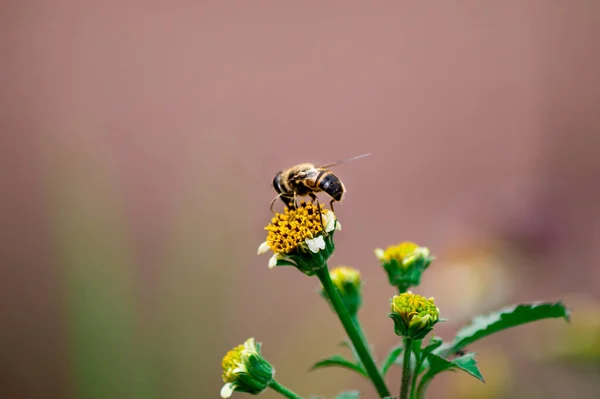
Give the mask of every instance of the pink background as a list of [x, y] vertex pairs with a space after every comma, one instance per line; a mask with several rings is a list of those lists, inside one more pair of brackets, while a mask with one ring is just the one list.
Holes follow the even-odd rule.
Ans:
[[[335, 208], [345, 229], [336, 236], [337, 251], [330, 265], [349, 264], [361, 269], [365, 281], [362, 320], [379, 360], [398, 340], [386, 315], [392, 294], [372, 250], [408, 239], [429, 247], [437, 258], [417, 292], [435, 297], [444, 317], [451, 319], [436, 330], [445, 339], [475, 313], [523, 300], [573, 298], [594, 304], [600, 298], [599, 149], [600, 2], [590, 1], [329, 2], [81, 1], [29, 1], [4, 1], [0, 6], [0, 177], [0, 390], [5, 398], [218, 398], [222, 355], [251, 335], [264, 343], [264, 355], [277, 367], [277, 380], [306, 397], [313, 392], [331, 397], [343, 389], [362, 389], [365, 398], [375, 397], [371, 385], [340, 369], [306, 372], [314, 360], [336, 352], [344, 331], [316, 293], [317, 282], [289, 269], [267, 270], [268, 256], [256, 257], [274, 192], [269, 184], [277, 170], [304, 161], [323, 163], [372, 151], [371, 157], [335, 167], [349, 191], [345, 202]], [[558, 320], [507, 332], [476, 347], [488, 385], [471, 385], [468, 376], [445, 374], [432, 384], [431, 397], [597, 398], [600, 385], [589, 368], [576, 369], [539, 354], [561, 345]], [[387, 380], [396, 393], [400, 370], [394, 367]]]

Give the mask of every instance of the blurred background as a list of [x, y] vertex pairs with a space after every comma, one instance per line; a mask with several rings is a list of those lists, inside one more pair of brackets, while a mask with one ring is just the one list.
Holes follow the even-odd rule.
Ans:
[[[370, 384], [341, 369], [306, 371], [315, 360], [344, 350], [335, 345], [345, 336], [339, 322], [316, 292], [318, 281], [287, 268], [268, 270], [268, 255], [257, 256], [274, 192], [270, 184], [277, 170], [305, 161], [325, 163], [371, 151], [372, 156], [336, 167], [335, 172], [344, 181], [349, 195], [335, 209], [345, 229], [336, 236], [337, 251], [330, 265], [349, 264], [363, 271], [365, 305], [360, 315], [379, 360], [399, 341], [386, 315], [393, 292], [372, 251], [408, 239], [430, 248], [437, 257], [418, 292], [435, 298], [446, 321], [435, 330], [447, 340], [475, 314], [519, 301], [564, 299], [574, 310], [571, 326], [555, 319], [508, 331], [475, 346], [487, 385], [460, 374], [441, 375], [431, 386], [431, 398], [596, 398], [600, 396], [600, 179], [600, 54], [600, 3], [592, 0], [564, 2], [529, 1], [426, 3], [309, 2], [107, 1], [102, 2], [9, 0], [0, 5], [2, 72], [0, 76], [0, 391], [2, 398], [178, 398], [219, 398], [222, 355], [250, 336], [264, 343], [263, 355], [276, 366], [279, 381], [304, 396], [319, 394], [329, 398], [346, 389], [361, 389], [366, 399], [376, 397]], [[387, 381], [396, 393], [401, 370], [394, 368]], [[268, 391], [264, 399], [279, 397]]]

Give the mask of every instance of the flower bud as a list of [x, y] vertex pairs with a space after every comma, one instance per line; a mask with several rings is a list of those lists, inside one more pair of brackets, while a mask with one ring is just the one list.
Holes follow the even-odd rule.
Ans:
[[417, 286], [420, 284], [421, 276], [424, 271], [430, 264], [434, 258], [429, 256], [430, 253], [428, 248], [419, 246], [411, 242], [405, 242], [398, 245], [391, 246], [384, 250], [379, 248], [375, 250], [375, 255], [381, 262], [388, 275], [388, 278], [391, 285], [398, 287], [400, 292], [405, 292], [410, 286]]
[[393, 297], [391, 301], [391, 313], [387, 316], [393, 319], [396, 333], [397, 335], [415, 339], [422, 339], [432, 330], [434, 325], [438, 322], [439, 316], [439, 309], [435, 306], [433, 297], [428, 299], [419, 295], [408, 292]]
[[287, 208], [283, 214], [277, 213], [272, 219], [270, 224], [264, 228], [268, 231], [267, 240], [258, 247], [258, 255], [272, 250], [274, 254], [269, 261], [269, 269], [278, 266], [294, 266], [307, 275], [312, 276], [320, 269], [326, 266], [326, 262], [335, 249], [333, 238], [334, 232], [342, 228], [332, 211], [324, 209], [322, 205], [318, 206], [311, 202], [302, 202], [298, 208]]
[[225, 384], [221, 390], [221, 398], [229, 398], [234, 391], [245, 392], [250, 394], [257, 395], [266, 389], [273, 380], [274, 370], [270, 364], [260, 355], [260, 344], [255, 343], [254, 338], [249, 338], [245, 343], [234, 348], [228, 352], [222, 360], [223, 376], [223, 380]]
[[[340, 266], [330, 270], [330, 275], [333, 283], [339, 292], [342, 300], [346, 308], [351, 315], [355, 315], [360, 308], [362, 304], [361, 289], [362, 285], [359, 271], [353, 268], [345, 266]], [[321, 295], [327, 299], [326, 293], [321, 288]]]

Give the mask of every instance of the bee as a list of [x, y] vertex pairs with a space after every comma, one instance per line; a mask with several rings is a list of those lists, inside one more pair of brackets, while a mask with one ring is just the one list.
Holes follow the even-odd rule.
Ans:
[[270, 208], [272, 212], [275, 201], [279, 198], [283, 201], [285, 205], [291, 208], [296, 208], [296, 196], [308, 196], [314, 201], [318, 201], [316, 193], [323, 191], [331, 197], [330, 205], [332, 210], [334, 201], [342, 201], [346, 190], [341, 180], [332, 172], [327, 169], [341, 163], [347, 162], [368, 156], [370, 153], [351, 158], [319, 166], [309, 163], [304, 163], [279, 171], [275, 176], [273, 180], [273, 186], [278, 195], [271, 201]]

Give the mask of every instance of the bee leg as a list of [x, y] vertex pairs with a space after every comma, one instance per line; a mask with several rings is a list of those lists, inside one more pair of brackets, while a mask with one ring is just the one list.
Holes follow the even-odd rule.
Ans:
[[334, 212], [334, 208], [333, 203], [336, 201], [332, 199], [330, 202], [330, 207], [332, 212]]
[[279, 194], [271, 201], [270, 205], [270, 209], [272, 213], [277, 213], [273, 210], [273, 206], [277, 199], [281, 197], [281, 194]]
[[[309, 193], [310, 198], [315, 202], [320, 213], [321, 207], [318, 198], [315, 193]], [[323, 217], [321, 215], [321, 221], [323, 232], [327, 235], [323, 221]]]

